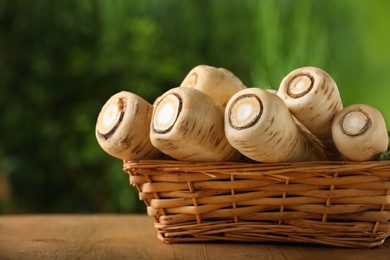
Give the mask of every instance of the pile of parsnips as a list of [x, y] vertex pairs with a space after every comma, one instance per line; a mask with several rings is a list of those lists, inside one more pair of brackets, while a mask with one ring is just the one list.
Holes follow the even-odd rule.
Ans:
[[96, 137], [100, 146], [110, 155], [125, 160], [139, 160], [169, 158], [185, 161], [209, 162], [214, 161], [244, 161], [249, 159], [266, 163], [308, 161], [341, 160], [363, 161], [370, 160], [388, 149], [388, 134], [384, 118], [376, 108], [363, 104], [356, 104], [343, 108], [342, 101], [336, 83], [328, 73], [316, 67], [302, 67], [291, 72], [282, 80], [278, 91], [266, 90], [258, 88], [248, 88], [232, 73], [226, 69], [203, 65], [199, 65], [190, 71], [179, 87], [173, 88], [157, 98], [153, 105], [133, 93], [123, 91], [112, 96], [103, 107], [98, 117], [96, 127]]

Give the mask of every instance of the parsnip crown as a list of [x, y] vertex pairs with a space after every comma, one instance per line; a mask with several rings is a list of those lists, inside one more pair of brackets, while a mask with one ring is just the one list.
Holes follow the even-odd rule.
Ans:
[[235, 99], [229, 109], [229, 122], [232, 128], [240, 130], [247, 128], [252, 126], [256, 124], [260, 118], [263, 110], [263, 105], [260, 99], [256, 95], [250, 94], [239, 96], [236, 100]]
[[369, 129], [371, 125], [371, 121], [369, 117], [368, 117], [366, 113], [360, 110], [353, 110], [346, 114], [341, 119], [340, 123], [341, 129], [343, 133], [349, 136], [358, 136], [363, 134]]
[[153, 116], [152, 127], [153, 131], [164, 134], [169, 132], [173, 127], [176, 121], [179, 116], [182, 109], [182, 101], [181, 97], [177, 94], [172, 93], [164, 97], [158, 104], [155, 110], [155, 115]]
[[292, 79], [289, 83], [287, 90], [287, 94], [291, 97], [294, 98], [298, 98], [303, 96], [307, 94], [312, 88], [314, 83], [314, 79], [309, 75], [304, 74], [302, 75], [298, 75]]
[[182, 86], [185, 87], [195, 87], [196, 83], [197, 83], [198, 75], [196, 72], [192, 72], [188, 77], [183, 83]]
[[102, 112], [99, 117], [98, 120], [97, 129], [98, 133], [102, 135], [107, 137], [115, 132], [115, 131], [122, 121], [125, 109], [125, 102], [122, 98], [118, 98], [109, 103], [108, 103], [103, 107]]

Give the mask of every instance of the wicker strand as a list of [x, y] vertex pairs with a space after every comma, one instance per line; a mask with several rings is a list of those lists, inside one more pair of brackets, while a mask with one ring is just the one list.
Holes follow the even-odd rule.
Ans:
[[[333, 183], [330, 187], [329, 192], [330, 190], [329, 195], [326, 201], [326, 207], [330, 207], [331, 205], [332, 194], [335, 188], [335, 186]], [[327, 220], [328, 214], [326, 211], [323, 215], [322, 220], [322, 222], [326, 222]], [[333, 177], [333, 178], [337, 178], [338, 176], [338, 172], [334, 172]]]
[[[237, 207], [237, 204], [235, 200], [233, 200], [232, 203], [233, 210], [234, 212]], [[235, 195], [235, 189], [233, 188], [231, 188], [231, 194], [233, 198]], [[230, 179], [233, 183], [234, 181], [234, 174], [230, 174]], [[234, 218], [234, 222], [238, 223], [236, 222], [238, 222], [238, 218], [237, 215], [234, 215], [233, 218]]]
[[[142, 190], [141, 189], [140, 185], [136, 184], [133, 186], [135, 186], [139, 194], [140, 194]], [[148, 208], [150, 205], [149, 200], [143, 200], [146, 207]], [[154, 221], [156, 224], [159, 220], [157, 216], [155, 216], [157, 215], [153, 216], [154, 220]]]
[[[283, 214], [284, 210], [284, 206], [283, 201], [286, 199], [287, 191], [283, 191], [282, 196], [282, 202], [280, 206], [280, 213]], [[283, 220], [281, 219], [279, 219], [278, 222], [279, 225], [283, 223]], [[288, 185], [289, 183], [289, 179], [286, 179], [285, 184]]]
[[[157, 192], [153, 192], [154, 197], [155, 199], [159, 199], [160, 198], [158, 193]], [[150, 176], [147, 175], [145, 176], [148, 183], [152, 183], [152, 181], [150, 177]], [[166, 215], [165, 209], [161, 209], [161, 213], [162, 215]]]
[[[377, 230], [379, 226], [380, 222], [378, 221], [377, 221], [374, 226], [373, 231], [372, 229], [372, 233], [374, 236], [377, 232]], [[384, 211], [386, 206], [386, 204], [382, 204], [380, 208], [380, 211]], [[389, 196], [390, 194], [390, 189], [387, 189], [385, 193], [386, 196]]]
[[[192, 198], [192, 200], [194, 207], [196, 214], [195, 212], [197, 223], [200, 224], [201, 222], [201, 218], [199, 213], [198, 212], [198, 202], [197, 198], [193, 197], [195, 198]], [[194, 192], [194, 188], [192, 182], [187, 182], [187, 183], [189, 190], [191, 193]]]

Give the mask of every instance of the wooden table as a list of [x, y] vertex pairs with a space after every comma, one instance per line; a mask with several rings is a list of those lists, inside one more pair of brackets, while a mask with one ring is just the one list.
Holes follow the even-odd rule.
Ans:
[[346, 249], [321, 246], [310, 246], [278, 244], [213, 243], [179, 244], [168, 245], [161, 242], [157, 239], [152, 219], [143, 215], [1, 215], [0, 220], [0, 259], [187, 259], [233, 259], [237, 260], [246, 259], [350, 259], [358, 260], [363, 259], [379, 260], [390, 259], [390, 241], [386, 241], [384, 245], [378, 248], [370, 249]]

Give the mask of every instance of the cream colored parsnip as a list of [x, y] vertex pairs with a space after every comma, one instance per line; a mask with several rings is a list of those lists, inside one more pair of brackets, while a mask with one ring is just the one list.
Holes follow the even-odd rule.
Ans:
[[363, 104], [355, 104], [345, 108], [336, 115], [332, 125], [332, 133], [335, 145], [344, 156], [350, 160], [355, 161], [366, 161], [372, 159], [376, 155], [387, 150], [388, 144], [388, 135], [385, 121], [379, 110], [371, 106]]
[[334, 159], [338, 158], [337, 151], [333, 143], [331, 133], [331, 127], [334, 116], [343, 108], [342, 101], [336, 83], [328, 73], [316, 67], [302, 67], [291, 72], [283, 79], [278, 90], [277, 95], [281, 97], [293, 115], [314, 135], [320, 140], [331, 154], [333, 154]]
[[99, 113], [96, 125], [95, 134], [98, 142], [104, 151], [117, 158], [125, 160], [155, 159], [161, 156], [161, 152], [154, 148], [150, 141], [148, 133], [149, 133], [150, 123], [152, 112], [152, 105], [140, 97], [130, 92], [122, 91], [109, 98]]
[[224, 134], [223, 107], [219, 105], [208, 95], [194, 88], [178, 87], [170, 90], [160, 97], [154, 106], [150, 132], [151, 143], [158, 149], [175, 159], [186, 161], [223, 161], [238, 160], [241, 155], [228, 142]]
[[179, 87], [188, 87], [197, 89], [207, 94], [213, 98], [217, 103], [225, 107], [230, 98], [237, 92], [245, 88], [244, 84], [233, 73], [228, 70], [224, 68], [218, 68], [206, 65], [198, 65], [189, 72]]
[[306, 137], [296, 124], [285, 103], [276, 95], [268, 91], [257, 88], [248, 88], [237, 93], [231, 98], [225, 110], [225, 133], [230, 144], [247, 157], [256, 161], [269, 163], [278, 162], [309, 161], [325, 159], [323, 152], [317, 144], [312, 144]]
[[277, 95], [277, 90], [273, 89], [264, 89], [267, 91], [276, 95]]
[[[325, 160], [329, 160], [329, 155], [325, 150], [324, 146], [323, 145], [316, 136], [313, 135], [300, 121], [296, 119], [294, 115], [291, 114], [298, 128], [298, 129], [303, 136], [309, 141], [318, 154], [317, 158], [322, 158]], [[264, 89], [267, 91], [273, 94], [277, 95], [277, 90], [271, 89]]]

